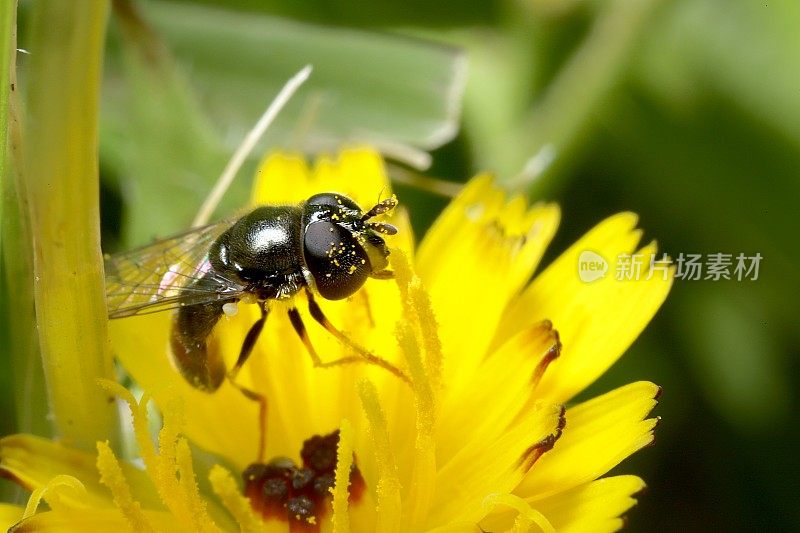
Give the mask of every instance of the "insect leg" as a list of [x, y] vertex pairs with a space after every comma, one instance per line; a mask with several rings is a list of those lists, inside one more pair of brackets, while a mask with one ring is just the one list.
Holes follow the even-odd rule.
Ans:
[[243, 394], [247, 398], [259, 404], [259, 419], [260, 427], [258, 453], [258, 461], [263, 463], [265, 452], [265, 446], [267, 423], [267, 401], [265, 396], [239, 384], [235, 380], [238, 373], [251, 354], [253, 349], [264, 326], [268, 313], [267, 306], [264, 303], [260, 304], [261, 316], [251, 327], [244, 340], [237, 360], [233, 367], [228, 371], [227, 376], [229, 382]]
[[288, 310], [288, 315], [293, 327], [309, 353], [315, 367], [324, 368], [336, 366], [344, 364], [359, 362], [363, 362], [362, 358], [358, 356], [347, 357], [328, 362], [322, 362], [309, 337], [307, 331], [300, 315], [296, 308], [292, 308]]
[[240, 370], [249, 357], [257, 341], [259, 336], [263, 329], [268, 314], [268, 310], [265, 303], [260, 303], [261, 317], [252, 325], [243, 342], [237, 361], [228, 373], [228, 377], [232, 380], [237, 376]]
[[[362, 360], [381, 367], [387, 370], [402, 380], [410, 384], [410, 380], [405, 373], [389, 362], [355, 343], [347, 336], [339, 330], [328, 320], [315, 300], [311, 291], [306, 291], [309, 311], [312, 317], [343, 344], [354, 350]], [[344, 359], [340, 359], [334, 362], [342, 361]], [[353, 358], [343, 358], [348, 360]]]

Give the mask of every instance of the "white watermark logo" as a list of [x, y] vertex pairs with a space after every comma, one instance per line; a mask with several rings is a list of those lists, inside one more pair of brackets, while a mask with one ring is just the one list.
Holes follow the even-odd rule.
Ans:
[[[702, 280], [714, 281], [727, 280], [741, 281], [745, 280], [754, 281], [758, 280], [760, 265], [763, 258], [759, 252], [753, 255], [722, 253], [697, 254], [681, 253], [673, 260], [666, 253], [661, 255], [636, 253], [619, 253], [614, 264], [614, 280], [621, 281], [649, 280], [657, 276], [666, 281], [672, 269], [674, 279], [693, 281]], [[586, 249], [578, 257], [578, 273], [582, 282], [590, 283], [604, 277], [610, 268], [609, 263], [600, 254]]]
[[609, 269], [608, 262], [600, 255], [592, 251], [586, 250], [580, 254], [578, 262], [578, 273], [582, 282], [589, 283], [595, 281], [604, 277]]

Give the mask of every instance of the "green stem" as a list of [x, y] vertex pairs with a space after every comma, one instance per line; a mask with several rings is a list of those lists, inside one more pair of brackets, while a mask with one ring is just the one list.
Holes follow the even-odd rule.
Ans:
[[29, 223], [26, 185], [23, 180], [23, 166], [20, 119], [20, 93], [16, 78], [16, 1], [3, 3], [2, 21], [3, 49], [3, 62], [0, 77], [3, 119], [2, 142], [3, 149], [0, 153], [0, 211], [3, 277], [0, 281], [0, 316], [6, 317], [1, 328], [5, 336], [3, 345], [8, 347], [8, 357], [3, 360], [3, 377], [10, 382], [2, 388], [12, 397], [6, 405], [13, 405], [17, 416], [13, 427], [10, 418], [6, 419], [6, 431], [18, 431], [51, 436], [51, 427], [47, 420], [47, 401], [36, 327], [33, 297], [33, 247]]
[[25, 144], [26, 167], [34, 248], [35, 300], [43, 363], [49, 394], [51, 412], [56, 433], [68, 444], [91, 451], [98, 440], [115, 439], [117, 428], [114, 404], [96, 383], [97, 378], [113, 376], [108, 339], [99, 222], [98, 134], [98, 111], [101, 69], [108, 3], [96, 0], [44, 1], [34, 3], [31, 23]]
[[[510, 130], [497, 141], [504, 159], [497, 169], [506, 187], [512, 190], [526, 190], [534, 198], [552, 196], [563, 181], [576, 158], [576, 154], [592, 128], [592, 123], [618, 86], [645, 26], [660, 0], [615, 0], [602, 4], [588, 34], [538, 100], [535, 106]], [[529, 25], [527, 31], [535, 31]]]
[[[7, 178], [9, 150], [9, 104], [11, 92], [12, 71], [15, 67], [16, 43], [16, 34], [15, 30], [16, 22], [16, 1], [9, 0], [3, 2], [0, 6], [0, 37], [2, 41], [0, 45], [0, 189]], [[0, 224], [2, 221], [2, 203], [0, 203]]]
[[[0, 195], [0, 251], [3, 247], [5, 226], [3, 221], [5, 192], [8, 181], [9, 136], [10, 127], [8, 123], [12, 73], [16, 46], [15, 31], [15, 22], [16, 2], [8, 1], [0, 5], [0, 60]], [[10, 357], [0, 359], [0, 409], [7, 409], [15, 404], [13, 393], [13, 374]], [[10, 344], [9, 312], [5, 303], [7, 298], [4, 280], [0, 278], [0, 341], [5, 345]], [[4, 417], [0, 422], [0, 434], [15, 431], [10, 417]]]
[[575, 152], [585, 137], [601, 106], [605, 104], [627, 66], [644, 27], [659, 0], [615, 0], [602, 9], [584, 41], [548, 87], [543, 97], [526, 118], [512, 138], [524, 140], [520, 152], [532, 159], [520, 163], [522, 168], [517, 176], [504, 182], [509, 189], [526, 190], [534, 197], [551, 196], [558, 180], [574, 158]]

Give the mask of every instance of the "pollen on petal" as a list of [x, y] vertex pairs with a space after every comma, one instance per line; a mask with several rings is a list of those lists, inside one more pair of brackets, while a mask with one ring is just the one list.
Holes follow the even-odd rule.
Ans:
[[398, 326], [398, 341], [406, 357], [411, 374], [415, 395], [416, 437], [411, 485], [416, 489], [410, 493], [409, 500], [405, 506], [404, 523], [410, 524], [412, 530], [421, 527], [424, 519], [428, 514], [433, 500], [436, 475], [436, 448], [432, 433], [435, 420], [435, 401], [434, 394], [419, 353], [419, 349], [414, 340], [411, 326], [407, 323], [401, 322]]
[[263, 530], [264, 524], [254, 512], [248, 499], [240, 493], [240, 490], [235, 480], [229, 471], [218, 465], [214, 465], [209, 473], [209, 480], [213, 490], [225, 507], [231, 514], [238, 524], [242, 533], [255, 533]]
[[[143, 396], [141, 402], [137, 402], [134, 396], [129, 390], [118, 383], [110, 380], [103, 379], [99, 379], [98, 383], [104, 390], [115, 395], [127, 403], [131, 412], [133, 429], [137, 444], [143, 460], [148, 466], [155, 463], [155, 449], [150, 437], [146, 411], [147, 395]], [[141, 408], [144, 403], [145, 409]]]
[[415, 489], [409, 493], [408, 501], [404, 503], [403, 523], [408, 524], [412, 530], [422, 528], [434, 499], [436, 472], [436, 444], [433, 434], [438, 402], [438, 393], [441, 386], [442, 350], [438, 335], [438, 328], [429, 297], [420, 279], [413, 271], [405, 254], [398, 253], [390, 256], [395, 273], [395, 278], [400, 292], [404, 319], [397, 323], [396, 335], [401, 351], [404, 355], [411, 375], [415, 401], [416, 435], [413, 466], [410, 483]]
[[[185, 472], [187, 457], [183, 458], [183, 466], [179, 458], [179, 430], [182, 421], [177, 404], [174, 402], [163, 410], [163, 424], [159, 434], [159, 454], [154, 457], [155, 465], [147, 465], [149, 470], [163, 502], [182, 524], [191, 530], [200, 531], [217, 530], [216, 526], [207, 516], [197, 514], [199, 508], [204, 506], [196, 501], [193, 496], [198, 493], [192, 470]], [[187, 444], [184, 453], [189, 453]], [[175, 474], [180, 474], [188, 478], [179, 477]], [[182, 465], [185, 471], [180, 471]]]
[[377, 518], [376, 531], [392, 530], [401, 520], [401, 507], [400, 484], [395, 460], [390, 444], [385, 415], [381, 407], [374, 384], [367, 380], [361, 380], [358, 385], [361, 402], [369, 422], [377, 466], [378, 480], [376, 490], [377, 499], [376, 514]]
[[98, 453], [97, 460], [97, 468], [100, 474], [100, 481], [109, 488], [115, 503], [122, 513], [132, 530], [141, 532], [154, 531], [152, 526], [142, 510], [140, 502], [134, 499], [119, 462], [107, 442], [97, 442], [97, 449]]
[[202, 531], [219, 529], [208, 515], [199, 511], [205, 508], [205, 503], [199, 501], [200, 497], [195, 483], [193, 471], [187, 465], [190, 461], [188, 446], [181, 452], [185, 456], [179, 457], [179, 436], [184, 420], [180, 399], [176, 399], [163, 408], [163, 424], [159, 434], [159, 448], [157, 454], [148, 429], [147, 406], [150, 398], [146, 393], [138, 403], [134, 397], [128, 390], [117, 383], [107, 380], [99, 380], [101, 386], [108, 391], [114, 393], [128, 403], [131, 410], [135, 437], [148, 474], [152, 481], [161, 500], [182, 526], [190, 530]]
[[421, 344], [425, 352], [424, 370], [426, 375], [425, 379], [430, 382], [432, 393], [436, 392], [441, 384], [442, 362], [442, 348], [438, 333], [438, 324], [431, 303], [430, 298], [420, 279], [414, 272], [407, 257], [403, 252], [398, 251], [389, 256], [395, 272], [395, 280], [400, 291], [405, 320], [413, 325], [421, 340]]
[[217, 530], [216, 526], [208, 513], [206, 502], [200, 494], [195, 473], [193, 468], [191, 452], [188, 442], [184, 437], [178, 438], [176, 453], [176, 463], [181, 490], [184, 495], [198, 530]]
[[343, 419], [340, 425], [339, 440], [337, 452], [337, 464], [335, 472], [335, 482], [330, 491], [333, 496], [332, 503], [332, 520], [334, 533], [345, 533], [350, 531], [350, 527], [348, 509], [349, 489], [353, 457], [352, 426], [348, 420]]

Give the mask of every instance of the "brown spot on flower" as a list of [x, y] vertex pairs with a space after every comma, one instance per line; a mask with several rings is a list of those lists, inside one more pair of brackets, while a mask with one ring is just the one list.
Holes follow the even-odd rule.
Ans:
[[560, 411], [558, 424], [553, 432], [531, 446], [524, 452], [520, 462], [525, 472], [529, 471], [537, 460], [546, 452], [552, 449], [558, 439], [559, 439], [566, 424], [566, 410], [563, 405]]
[[561, 352], [562, 346], [559, 335], [557, 330], [553, 329], [552, 324], [548, 319], [542, 322], [541, 327], [547, 336], [549, 336], [551, 345], [535, 368], [532, 377], [532, 383], [534, 388], [538, 385], [550, 363], [559, 357]]
[[331, 472], [335, 470], [337, 459], [337, 450], [339, 438], [338, 430], [326, 436], [315, 435], [304, 442], [300, 455], [303, 461], [304, 465], [312, 469], [317, 472]]
[[[321, 520], [330, 509], [331, 490], [334, 486], [339, 434], [338, 430], [323, 436], [316, 435], [304, 441], [300, 454], [303, 463], [301, 467], [290, 459], [281, 457], [275, 458], [266, 464], [258, 463], [251, 464], [243, 471], [244, 494], [250, 501], [252, 508], [265, 519], [276, 519], [288, 521], [290, 531], [314, 533], [320, 531]], [[354, 459], [350, 474], [350, 502], [358, 501], [366, 486]]]

